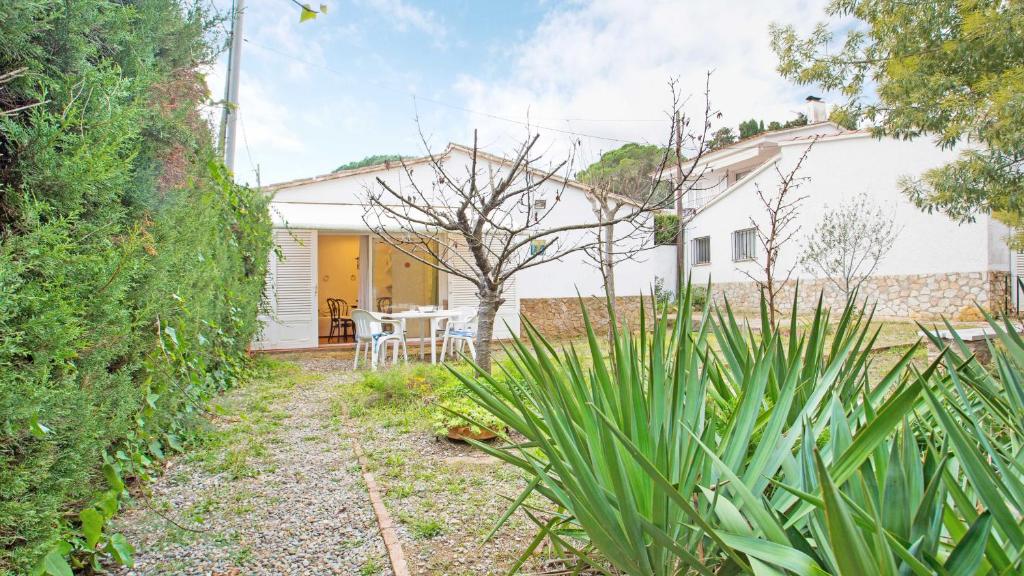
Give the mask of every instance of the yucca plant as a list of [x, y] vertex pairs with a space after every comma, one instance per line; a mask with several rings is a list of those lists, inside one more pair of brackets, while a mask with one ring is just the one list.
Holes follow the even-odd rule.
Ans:
[[[955, 464], [942, 476], [957, 513], [945, 518], [945, 529], [953, 538], [967, 533], [980, 523], [991, 524], [991, 536], [985, 543], [983, 569], [994, 574], [1024, 574], [1024, 447], [1024, 340], [1008, 318], [1001, 322], [987, 315], [989, 324], [996, 336], [995, 342], [989, 345], [993, 360], [989, 367], [979, 363], [948, 322], [946, 326], [953, 336], [953, 343], [943, 354], [948, 376], [924, 391], [933, 424], [945, 438]], [[943, 342], [934, 332], [926, 331], [935, 346], [943, 346]]]
[[[604, 561], [627, 574], [652, 575], [754, 569], [752, 553], [741, 551], [743, 538], [766, 538], [777, 546], [792, 548], [783, 519], [758, 504], [773, 488], [769, 482], [785, 464], [794, 464], [794, 454], [807, 432], [820, 436], [839, 398], [858, 398], [868, 363], [867, 349], [876, 336], [862, 312], [848, 305], [837, 324], [830, 323], [827, 310], [819, 305], [806, 330], [794, 314], [785, 337], [776, 327], [762, 325], [760, 332], [738, 324], [728, 305], [705, 316], [696, 331], [685, 314], [670, 323], [663, 309], [648, 326], [648, 313], [642, 311], [638, 335], [613, 329], [612, 348], [606, 356], [587, 319], [590, 365], [574, 347], [558, 352], [526, 321], [526, 341], [516, 341], [508, 350], [513, 368], [507, 379], [522, 383], [514, 388], [486, 375], [466, 382], [476, 401], [528, 440], [524, 444], [481, 448], [527, 472], [532, 481], [511, 508], [521, 507], [530, 493], [537, 492], [554, 504], [537, 537], [551, 537], [580, 554], [587, 554], [560, 537], [582, 531]], [[756, 534], [733, 533], [716, 524], [730, 517], [728, 508], [755, 513]], [[892, 376], [868, 395], [877, 399], [888, 395], [898, 382]], [[690, 310], [690, 288], [679, 290], [678, 310]], [[814, 563], [804, 555], [792, 553], [795, 563]]]
[[[526, 438], [525, 443], [479, 447], [525, 471], [531, 481], [508, 511], [523, 510], [541, 528], [524, 558], [545, 538], [597, 566], [633, 575], [753, 573], [758, 574], [1010, 574], [1020, 570], [1022, 379], [1024, 347], [1019, 337], [1004, 329], [994, 375], [954, 351], [921, 370], [911, 364], [920, 347], [914, 345], [876, 382], [869, 381], [870, 349], [878, 334], [867, 310], [848, 304], [834, 322], [820, 301], [809, 320], [801, 322], [795, 309], [784, 329], [762, 322], [757, 330], [738, 322], [727, 304], [711, 310], [694, 330], [685, 314], [670, 323], [664, 311], [641, 315], [639, 335], [613, 329], [611, 349], [605, 354], [587, 319], [589, 356], [571, 347], [558, 352], [526, 321], [526, 339], [510, 345], [507, 378], [465, 379], [475, 401]], [[525, 502], [535, 492], [553, 505], [543, 511]], [[678, 310], [690, 310], [690, 288], [679, 290]]]
[[[528, 509], [524, 510], [540, 524], [538, 536], [526, 554], [546, 536], [580, 556], [587, 554], [563, 536], [585, 534], [589, 548], [598, 550], [603, 559], [622, 572], [639, 575], [669, 575], [688, 569], [706, 574], [730, 550], [715, 539], [706, 520], [710, 515], [707, 502], [682, 500], [657, 489], [654, 480], [618, 439], [618, 434], [630, 439], [680, 490], [698, 491], [697, 480], [709, 471], [710, 464], [690, 435], [713, 433], [715, 426], [705, 407], [710, 377], [704, 359], [711, 355], [706, 322], [692, 335], [688, 318], [681, 314], [670, 330], [663, 315], [647, 336], [635, 339], [616, 331], [608, 359], [587, 318], [590, 365], [584, 363], [575, 348], [557, 352], [528, 322], [524, 322], [527, 340], [514, 342], [508, 350], [511, 366], [506, 379], [520, 384], [513, 387], [501, 378], [479, 375], [486, 383], [465, 379], [476, 401], [528, 440], [524, 443], [498, 447], [479, 445], [482, 449], [524, 470], [532, 478], [527, 488], [514, 502], [509, 513], [523, 505], [529, 495], [536, 491], [556, 506], [542, 519]], [[689, 291], [680, 297], [679, 310], [690, 310]], [[647, 334], [646, 315], [641, 317], [641, 332]]]

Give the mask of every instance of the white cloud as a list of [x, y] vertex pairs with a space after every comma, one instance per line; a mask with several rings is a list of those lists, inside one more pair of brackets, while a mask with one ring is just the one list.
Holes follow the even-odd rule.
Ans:
[[442, 45], [448, 33], [447, 28], [444, 23], [434, 12], [416, 7], [403, 0], [365, 0], [366, 4], [389, 18], [399, 30], [414, 29], [426, 34], [431, 37], [435, 44]]
[[[282, 157], [300, 158], [305, 151], [305, 141], [296, 122], [296, 115], [289, 105], [276, 98], [267, 86], [262, 81], [243, 71], [241, 75], [238, 137], [236, 141], [235, 158], [236, 171], [240, 181], [255, 183], [254, 172], [264, 160]], [[264, 183], [269, 182], [264, 175]]]
[[[772, 21], [794, 23], [801, 29], [822, 18], [824, 0], [747, 0], [732, 2], [658, 0], [641, 4], [628, 0], [593, 0], [550, 11], [523, 43], [509, 49], [512, 66], [493, 79], [464, 75], [456, 85], [471, 109], [517, 119], [529, 118], [537, 125], [625, 140], [664, 142], [668, 128], [665, 114], [671, 103], [667, 80], [677, 76], [684, 93], [691, 95], [691, 106], [703, 104], [704, 73], [712, 68], [712, 105], [723, 113], [721, 125], [734, 127], [747, 117], [786, 120], [802, 109], [802, 98], [813, 89], [793, 86], [775, 73], [776, 58], [770, 50], [768, 27]], [[524, 128], [480, 115], [469, 115], [470, 124], [481, 127], [481, 137], [501, 138], [506, 148], [522, 139]], [[582, 137], [583, 162], [594, 159], [599, 152], [619, 146], [619, 142]], [[548, 131], [542, 138], [550, 142], [552, 153], [566, 151], [573, 136]]]

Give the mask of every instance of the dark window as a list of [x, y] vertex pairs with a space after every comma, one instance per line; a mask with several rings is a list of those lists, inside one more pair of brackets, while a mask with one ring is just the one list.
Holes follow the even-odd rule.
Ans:
[[696, 238], [692, 240], [692, 256], [694, 265], [708, 264], [711, 260], [710, 253], [710, 237], [706, 237]]
[[732, 232], [733, 261], [744, 261], [756, 259], [756, 244], [757, 240], [755, 227], [739, 230]]

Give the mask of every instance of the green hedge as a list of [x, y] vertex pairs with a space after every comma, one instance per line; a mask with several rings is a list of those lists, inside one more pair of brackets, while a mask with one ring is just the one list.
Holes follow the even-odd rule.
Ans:
[[655, 245], [670, 245], [675, 244], [678, 235], [679, 221], [678, 217], [674, 214], [666, 213], [658, 213], [654, 215]]
[[247, 346], [258, 327], [256, 319], [271, 239], [265, 198], [256, 191], [232, 185], [211, 148], [210, 130], [198, 109], [208, 98], [198, 67], [212, 60], [211, 18], [176, 1], [28, 0], [4, 3], [0, 25], [0, 74], [23, 70], [0, 87], [0, 110], [24, 109], [0, 120], [0, 573], [23, 573], [38, 566], [44, 554], [68, 558], [77, 569], [93, 562], [96, 548], [124, 554], [124, 543], [108, 534], [96, 535], [95, 512], [108, 519], [122, 493], [121, 479], [144, 479], [153, 462], [186, 444], [203, 399], [232, 383], [245, 370]]

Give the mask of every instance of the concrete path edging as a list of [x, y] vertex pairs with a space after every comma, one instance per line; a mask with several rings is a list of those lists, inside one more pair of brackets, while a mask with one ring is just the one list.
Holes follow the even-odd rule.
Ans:
[[380, 533], [385, 545], [394, 576], [409, 576], [410, 574], [406, 560], [400, 542], [394, 529], [394, 525], [382, 499], [381, 493], [369, 467], [369, 462], [361, 446], [352, 434], [348, 435], [355, 454], [362, 470], [362, 474], [374, 512], [376, 516]]

